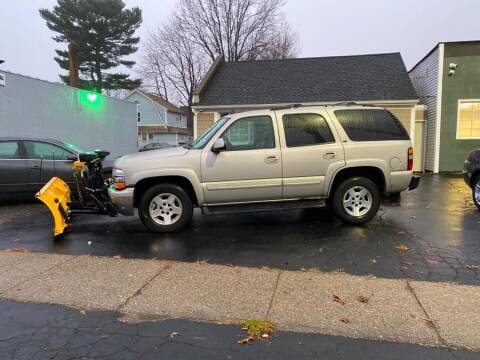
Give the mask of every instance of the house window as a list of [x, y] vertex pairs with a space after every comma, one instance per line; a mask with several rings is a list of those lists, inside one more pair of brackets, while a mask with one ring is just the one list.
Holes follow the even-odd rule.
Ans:
[[137, 122], [139, 123], [141, 122], [141, 118], [140, 105], [138, 102], [136, 106], [137, 112]]
[[457, 132], [457, 139], [480, 139], [480, 100], [470, 101], [460, 100], [458, 107]]

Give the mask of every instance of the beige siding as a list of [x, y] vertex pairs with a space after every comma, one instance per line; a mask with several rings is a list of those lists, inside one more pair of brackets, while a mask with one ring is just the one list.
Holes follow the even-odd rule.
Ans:
[[415, 89], [421, 100], [421, 103], [427, 105], [427, 111], [425, 119], [426, 123], [425, 132], [426, 130], [425, 157], [425, 170], [434, 171], [435, 161], [436, 137], [437, 96], [438, 80], [439, 54], [439, 49], [437, 48], [436, 50], [410, 71], [410, 78]]
[[214, 113], [201, 112], [196, 114], [197, 120], [196, 122], [197, 124], [197, 131], [196, 135], [197, 137], [201, 135], [214, 121]]
[[425, 109], [416, 109], [415, 117], [416, 121], [422, 121], [426, 120], [427, 117], [427, 113]]
[[[410, 135], [410, 131], [412, 108], [390, 108], [386, 108], [397, 117], [405, 128]], [[410, 137], [413, 137], [412, 133]]]

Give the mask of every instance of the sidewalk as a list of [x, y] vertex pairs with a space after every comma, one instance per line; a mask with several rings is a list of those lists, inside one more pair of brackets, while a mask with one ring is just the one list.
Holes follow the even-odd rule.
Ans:
[[87, 310], [96, 309], [116, 311], [126, 320], [176, 318], [229, 323], [251, 318], [268, 319], [274, 322], [280, 330], [298, 331], [379, 340], [386, 340], [427, 345], [463, 348], [480, 351], [480, 287], [440, 283], [382, 279], [347, 275], [342, 273], [297, 272], [215, 265], [204, 263], [186, 263], [152, 260], [132, 260], [101, 257], [62, 255], [35, 253], [16, 253], [0, 251], [0, 298], [20, 301], [59, 304]]

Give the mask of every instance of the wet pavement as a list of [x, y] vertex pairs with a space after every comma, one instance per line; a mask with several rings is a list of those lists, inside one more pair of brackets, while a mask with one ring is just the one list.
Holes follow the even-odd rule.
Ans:
[[130, 323], [119, 321], [115, 312], [101, 311], [87, 312], [56, 305], [22, 303], [11, 301], [0, 301], [0, 353], [3, 359], [19, 360], [68, 359], [107, 359], [111, 360], [130, 359], [272, 359], [380, 359], [478, 359], [478, 353], [441, 348], [425, 347], [417, 345], [301, 333], [279, 332], [269, 341], [255, 341], [242, 346], [237, 342], [246, 337], [245, 332], [237, 325], [210, 324], [183, 320], [150, 321], [144, 318], [142, 322]]
[[472, 203], [470, 191], [459, 176], [428, 175], [423, 177], [419, 188], [415, 191], [402, 193], [400, 204], [386, 201], [375, 219], [364, 226], [353, 226], [342, 224], [326, 209], [212, 216], [203, 216], [197, 210], [190, 227], [180, 233], [165, 235], [149, 233], [142, 225], [137, 217], [76, 216], [70, 232], [61, 241], [53, 242], [51, 238], [52, 225], [50, 215], [46, 212], [0, 224], [0, 248], [24, 247], [32, 251], [112, 256], [119, 255], [126, 258], [152, 258], [187, 261], [206, 261], [211, 263], [258, 267], [265, 266], [291, 270], [314, 268], [323, 271], [343, 271], [356, 275], [372, 274], [379, 277], [439, 281], [451, 281], [463, 284], [480, 285], [480, 213]]

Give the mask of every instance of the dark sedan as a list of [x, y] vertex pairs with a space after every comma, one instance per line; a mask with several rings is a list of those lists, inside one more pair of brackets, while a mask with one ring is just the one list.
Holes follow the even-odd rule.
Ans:
[[473, 200], [476, 206], [480, 209], [480, 149], [473, 150], [467, 155], [464, 166], [464, 176], [466, 184], [471, 187]]
[[[11, 199], [32, 198], [39, 189], [55, 175], [68, 183], [72, 190], [75, 189], [71, 165], [73, 160], [77, 158], [78, 154], [84, 152], [75, 145], [53, 139], [27, 138], [0, 138], [0, 200]], [[106, 171], [111, 170], [111, 164], [104, 163]]]

